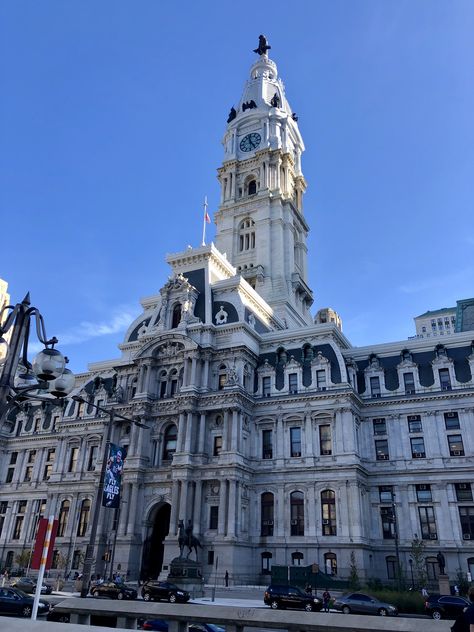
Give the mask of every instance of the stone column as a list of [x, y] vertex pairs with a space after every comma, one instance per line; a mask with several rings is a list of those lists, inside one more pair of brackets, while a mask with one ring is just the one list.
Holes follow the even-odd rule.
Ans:
[[129, 519], [127, 527], [127, 535], [132, 535], [135, 530], [135, 523], [137, 515], [137, 509], [139, 485], [136, 481], [131, 484], [131, 495], [129, 513]]
[[185, 412], [179, 413], [178, 426], [177, 447], [176, 452], [182, 452], [184, 448], [186, 430], [185, 425]]
[[178, 517], [179, 495], [179, 481], [174, 480], [172, 484], [171, 501], [170, 522], [169, 535], [176, 535], [177, 531]]
[[227, 508], [227, 480], [221, 478], [220, 484], [219, 503], [218, 526], [218, 535], [222, 536], [225, 535], [225, 531]]
[[187, 514], [188, 492], [188, 481], [181, 481], [181, 493], [179, 507], [179, 513], [178, 520], [182, 519], [186, 526]]
[[238, 448], [238, 423], [239, 411], [236, 409], [232, 409], [232, 420], [231, 437], [231, 441], [230, 450], [235, 452]]
[[191, 362], [191, 385], [193, 386], [197, 386], [196, 382], [197, 366], [197, 359], [196, 357], [192, 357]]
[[316, 535], [316, 514], [315, 491], [313, 486], [308, 490], [307, 497], [307, 505], [308, 509], [307, 514], [307, 524], [308, 522], [307, 531], [305, 527], [305, 532], [309, 536], [314, 538]]
[[201, 413], [200, 417], [199, 434], [198, 449], [198, 453], [204, 454], [205, 450], [205, 443], [206, 421], [206, 415], [205, 413]]
[[228, 451], [229, 449], [229, 410], [224, 410], [223, 419], [223, 429], [222, 450], [224, 451]]
[[227, 536], [231, 537], [235, 537], [236, 529], [235, 530], [236, 514], [236, 480], [232, 479], [229, 482], [229, 503], [227, 527]]
[[127, 521], [128, 515], [128, 508], [131, 502], [131, 484], [126, 482], [123, 486], [123, 498], [119, 521], [117, 536], [122, 536], [126, 534]]
[[203, 481], [198, 479], [195, 483], [194, 506], [193, 511], [194, 525], [196, 536], [199, 537], [201, 530], [201, 524], [202, 502], [202, 493]]
[[204, 363], [204, 367], [203, 374], [201, 382], [201, 386], [205, 389], [208, 390], [209, 386], [209, 374], [210, 362], [209, 358], [205, 358]]
[[284, 458], [284, 429], [282, 417], [278, 417], [276, 425], [276, 443], [275, 450], [277, 458]]
[[276, 512], [274, 512], [276, 516], [276, 528], [274, 531], [277, 536], [283, 537], [285, 533], [285, 493], [284, 486], [280, 485], [277, 493], [277, 497], [274, 501], [274, 503], [276, 499]]
[[304, 456], [310, 456], [308, 457], [314, 456], [313, 438], [312, 427], [312, 421], [310, 412], [305, 412], [305, 440], [303, 443], [304, 452]]
[[193, 416], [194, 418], [193, 412], [189, 411], [188, 410], [187, 415], [186, 432], [184, 450], [186, 452], [191, 452], [192, 446], [193, 424]]

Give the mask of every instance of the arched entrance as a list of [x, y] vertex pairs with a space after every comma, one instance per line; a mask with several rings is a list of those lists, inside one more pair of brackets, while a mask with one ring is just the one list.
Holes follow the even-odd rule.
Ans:
[[161, 571], [163, 561], [164, 545], [164, 541], [169, 532], [170, 512], [171, 508], [169, 504], [163, 504], [150, 512], [150, 526], [148, 531], [148, 535], [144, 543], [143, 550], [141, 572], [141, 579], [156, 579]]

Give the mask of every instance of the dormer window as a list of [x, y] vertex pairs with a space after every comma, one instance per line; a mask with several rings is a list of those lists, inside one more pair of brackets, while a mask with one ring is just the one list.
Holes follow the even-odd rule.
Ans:
[[176, 303], [173, 308], [172, 316], [171, 329], [177, 328], [181, 320], [181, 313], [182, 309], [180, 303]]
[[251, 180], [248, 185], [248, 195], [255, 195], [257, 192], [257, 184], [256, 180]]
[[250, 250], [255, 248], [255, 224], [253, 220], [247, 218], [240, 223], [239, 230], [239, 251], [241, 252]]

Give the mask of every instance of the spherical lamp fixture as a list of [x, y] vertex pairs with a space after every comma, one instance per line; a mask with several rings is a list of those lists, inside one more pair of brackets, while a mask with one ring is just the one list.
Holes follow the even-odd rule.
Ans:
[[44, 348], [35, 358], [32, 364], [33, 370], [38, 379], [44, 381], [51, 381], [56, 379], [63, 373], [65, 366], [65, 358], [57, 349]]
[[63, 398], [67, 396], [73, 389], [75, 385], [75, 377], [73, 373], [69, 369], [65, 368], [62, 374], [54, 380], [49, 382], [48, 387], [48, 393], [58, 398]]

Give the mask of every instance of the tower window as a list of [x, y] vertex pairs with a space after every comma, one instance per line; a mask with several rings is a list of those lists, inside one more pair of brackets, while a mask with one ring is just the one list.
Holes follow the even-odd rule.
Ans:
[[173, 307], [171, 328], [177, 328], [181, 320], [181, 305], [182, 304], [178, 303]]
[[256, 180], [251, 180], [248, 185], [248, 196], [256, 194], [257, 190], [257, 185]]
[[239, 251], [241, 252], [255, 249], [255, 224], [253, 220], [249, 219], [244, 219], [241, 223], [239, 227]]

